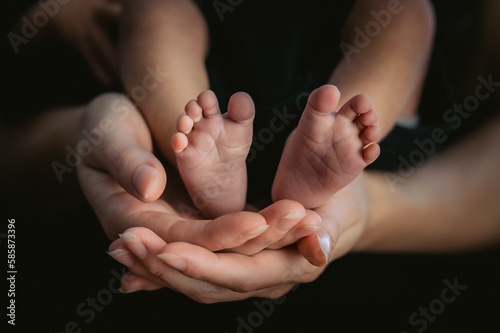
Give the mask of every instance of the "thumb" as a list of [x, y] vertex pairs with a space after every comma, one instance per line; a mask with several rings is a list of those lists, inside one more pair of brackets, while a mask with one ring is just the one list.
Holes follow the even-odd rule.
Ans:
[[115, 181], [129, 193], [144, 202], [152, 202], [160, 197], [166, 185], [166, 174], [162, 164], [152, 153], [152, 140], [148, 127], [137, 109], [124, 95], [109, 93], [100, 96], [90, 103], [83, 120], [83, 127], [81, 139], [90, 141], [92, 137], [102, 139], [93, 141], [100, 143], [95, 145], [91, 153], [83, 160], [87, 166], [109, 173]]

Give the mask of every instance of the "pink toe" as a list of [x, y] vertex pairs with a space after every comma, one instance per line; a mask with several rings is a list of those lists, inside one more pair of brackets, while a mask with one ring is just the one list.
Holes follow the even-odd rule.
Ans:
[[362, 134], [364, 138], [367, 142], [366, 144], [379, 141], [381, 137], [381, 130], [379, 126], [377, 125], [372, 125], [368, 127], [367, 127], [363, 133]]
[[[366, 95], [361, 94], [355, 96], [345, 103], [339, 110], [338, 114], [346, 118], [350, 121], [355, 121], [357, 122], [361, 115], [365, 116], [364, 115], [371, 110], [371, 102]], [[359, 123], [357, 127], [361, 127]]]
[[372, 109], [367, 112], [363, 114], [359, 117], [359, 121], [362, 125], [367, 127], [368, 126], [373, 125], [377, 122], [378, 118], [377, 113]]
[[248, 121], [252, 122], [255, 114], [255, 107], [252, 98], [246, 93], [242, 92], [238, 92], [231, 96], [228, 106], [228, 114], [230, 119], [236, 122], [244, 122]]
[[360, 114], [364, 114], [372, 110], [372, 103], [369, 97], [363, 94], [360, 94], [355, 96], [350, 100], [352, 108], [354, 109], [356, 113]]
[[368, 146], [363, 150], [363, 158], [366, 163], [369, 164], [373, 163], [378, 157], [380, 154], [380, 148], [378, 144], [372, 144]]
[[214, 92], [210, 90], [208, 90], [203, 92], [199, 95], [197, 100], [199, 105], [202, 109], [205, 116], [209, 116], [213, 115], [220, 114], [220, 110], [218, 106], [218, 102]]
[[172, 144], [172, 148], [176, 154], [177, 154], [183, 151], [188, 145], [188, 139], [186, 135], [182, 133], [177, 133], [173, 135], [171, 143]]
[[185, 109], [186, 115], [188, 115], [195, 123], [201, 120], [202, 116], [202, 109], [198, 102], [194, 100], [190, 100], [186, 105]]
[[194, 120], [190, 117], [187, 115], [182, 115], [177, 119], [176, 128], [178, 132], [181, 132], [187, 135], [188, 134], [192, 131], [194, 124]]
[[323, 85], [312, 92], [308, 99], [308, 103], [310, 107], [315, 110], [322, 113], [331, 113], [337, 108], [340, 97], [340, 93], [336, 86], [332, 85]]

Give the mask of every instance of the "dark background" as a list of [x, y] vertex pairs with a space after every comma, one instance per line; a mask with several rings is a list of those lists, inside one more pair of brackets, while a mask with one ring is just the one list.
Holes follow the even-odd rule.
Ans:
[[[17, 278], [16, 291], [16, 332], [71, 332], [71, 321], [83, 332], [237, 332], [239, 327], [241, 332], [417, 332], [421, 325], [412, 326], [408, 321], [411, 315], [441, 296], [445, 279], [452, 282], [455, 278], [468, 288], [433, 321], [429, 322], [425, 332], [500, 332], [500, 273], [499, 266], [500, 252], [498, 248], [458, 255], [427, 255], [351, 254], [332, 263], [317, 281], [303, 285], [286, 295], [286, 299], [269, 309], [269, 301], [253, 299], [234, 303], [202, 305], [170, 290], [129, 294], [113, 294], [105, 289], [118, 287], [115, 276], [123, 267], [104, 253], [110, 242], [105, 236], [96, 218], [76, 186], [69, 181], [61, 185], [31, 181], [2, 185], [0, 200], [1, 215], [0, 246], [1, 253], [6, 253], [6, 241], [1, 234], [7, 232], [7, 219], [16, 219]], [[50, 106], [84, 104], [105, 89], [94, 80], [89, 70], [74, 51], [55, 42], [43, 47], [35, 46], [14, 56], [2, 36], [1, 109], [3, 121], [12, 125]], [[474, 62], [479, 41], [481, 2], [453, 1], [438, 1], [436, 5], [438, 28], [435, 50], [421, 109], [443, 112], [456, 101], [462, 101], [467, 90], [459, 84]], [[8, 1], [3, 12], [2, 31], [8, 31], [15, 17], [21, 16], [24, 9], [22, 1]], [[88, 302], [99, 295], [104, 304], [90, 321]], [[488, 113], [484, 111], [472, 121], [469, 130], [482, 121], [487, 120]], [[7, 306], [5, 293], [7, 286], [4, 279], [0, 301], [2, 310]], [[0, 265], [3, 277], [6, 257], [2, 255]], [[428, 116], [426, 120], [430, 123], [441, 118]], [[83, 302], [83, 313], [76, 311]], [[18, 156], [6, 156], [1, 159], [14, 159]], [[8, 320], [2, 312], [2, 324]], [[242, 321], [250, 325], [243, 328]]]

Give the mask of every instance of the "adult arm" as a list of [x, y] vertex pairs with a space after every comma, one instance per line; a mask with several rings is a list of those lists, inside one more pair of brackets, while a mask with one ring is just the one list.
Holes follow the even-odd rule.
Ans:
[[342, 94], [339, 105], [344, 105], [351, 97], [362, 93], [367, 95], [371, 98], [374, 110], [378, 112], [378, 123], [384, 136], [391, 130], [398, 118], [411, 115], [415, 111], [418, 104], [423, 83], [426, 73], [433, 41], [435, 20], [432, 7], [428, 0], [406, 1], [393, 1], [361, 0], [356, 3], [347, 20], [342, 34], [340, 46], [344, 55], [331, 76], [329, 82], [337, 86]]
[[[316, 210], [323, 218], [325, 236], [330, 262], [351, 251], [434, 252], [462, 251], [495, 244], [500, 241], [500, 209], [497, 203], [497, 195], [500, 185], [497, 171], [500, 166], [500, 156], [492, 153], [500, 141], [500, 117], [496, 117], [479, 131], [446, 152], [437, 156], [393, 189], [385, 179], [391, 175], [378, 172], [368, 172], [340, 191], [326, 204]], [[294, 283], [312, 281], [322, 273], [325, 267], [313, 267], [292, 249], [273, 251], [265, 250], [249, 258], [236, 254], [214, 253], [194, 245], [183, 243], [163, 243], [147, 230], [130, 230], [152, 246], [148, 249], [148, 255], [143, 259], [128, 257], [130, 266], [135, 273], [143, 269], [153, 272], [159, 283], [154, 284], [137, 274], [129, 273], [122, 283], [126, 290], [155, 289], [166, 285], [202, 302], [230, 301], [254, 296], [269, 297], [279, 297], [288, 291]], [[128, 249], [135, 254], [136, 248], [126, 240], [114, 242], [109, 250]], [[305, 240], [299, 246], [315, 248]]]
[[446, 151], [436, 156], [420, 167], [409, 177], [396, 173], [372, 174], [367, 177], [367, 187], [373, 210], [362, 238], [356, 247], [357, 250], [372, 251], [414, 252], [445, 252], [462, 251], [497, 244], [500, 240], [500, 207], [498, 203], [498, 194], [500, 190], [500, 178], [497, 173], [500, 168], [500, 156], [497, 152], [500, 141], [500, 116], [496, 116], [474, 133]]

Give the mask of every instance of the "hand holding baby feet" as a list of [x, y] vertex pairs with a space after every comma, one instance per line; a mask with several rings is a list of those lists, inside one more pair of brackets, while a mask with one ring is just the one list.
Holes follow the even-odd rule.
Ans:
[[281, 200], [260, 211], [259, 214], [265, 218], [268, 228], [260, 235], [247, 241], [238, 247], [232, 248], [226, 251], [249, 255], [253, 255], [265, 249], [279, 249], [295, 243], [302, 238], [310, 235], [321, 229], [322, 223], [320, 216], [316, 213], [305, 209], [300, 203], [290, 200]]
[[244, 208], [246, 198], [247, 178], [245, 161], [251, 145], [253, 129], [253, 120], [255, 111], [253, 102], [249, 95], [242, 93], [237, 93], [232, 96], [229, 103], [227, 113], [221, 114], [216, 96], [212, 91], [205, 91], [200, 94], [197, 99], [189, 102], [186, 106], [186, 114], [179, 118], [177, 124], [177, 132], [172, 139], [172, 146], [176, 155], [178, 168], [182, 178], [194, 203], [205, 217], [212, 218], [225, 214], [240, 211]]
[[364, 95], [358, 95], [349, 100], [338, 112], [334, 112], [338, 105], [340, 94], [337, 88], [332, 85], [324, 85], [311, 93], [306, 107], [297, 127], [288, 138], [276, 175], [272, 190], [273, 200], [288, 199], [296, 200], [309, 209], [321, 206], [334, 194], [355, 179], [367, 165], [373, 162], [378, 157], [380, 150], [376, 143], [381, 137], [380, 129], [376, 124], [377, 116], [371, 105], [370, 99]]

